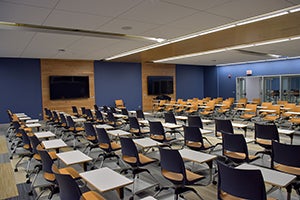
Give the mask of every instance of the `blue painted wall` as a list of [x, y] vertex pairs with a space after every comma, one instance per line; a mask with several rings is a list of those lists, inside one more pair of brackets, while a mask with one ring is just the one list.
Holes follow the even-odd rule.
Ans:
[[41, 81], [40, 72], [40, 59], [20, 59], [4, 58], [0, 58], [0, 89], [1, 93], [0, 104], [0, 123], [8, 123], [8, 116], [6, 112], [8, 108], [13, 112], [23, 112], [27, 114], [33, 118], [37, 118], [41, 119], [42, 107]]
[[213, 66], [206, 66], [208, 67], [204, 67], [204, 97], [210, 97], [214, 98], [219, 96], [218, 91], [219, 90], [218, 85], [218, 74], [217, 67]]
[[[300, 74], [300, 59], [292, 59], [290, 60], [274, 61], [268, 62], [256, 63], [236, 65], [217, 67], [219, 84], [218, 82], [219, 92], [219, 96], [228, 97], [235, 97], [234, 93], [236, 88], [236, 77], [246, 76], [246, 70], [252, 70], [252, 76], [267, 75], [291, 74]], [[229, 80], [228, 75], [231, 74], [231, 78]]]
[[187, 65], [176, 65], [176, 99], [180, 98], [184, 99], [195, 98], [193, 97], [203, 98], [204, 96], [204, 84], [203, 67]]
[[142, 104], [142, 89], [141, 82], [142, 84], [141, 75], [141, 65], [136, 63], [112, 63], [96, 61], [94, 63], [95, 93], [96, 104], [99, 106], [107, 105], [110, 106], [114, 106], [114, 100], [119, 99], [123, 99], [124, 103], [128, 110], [134, 110], [139, 108]]

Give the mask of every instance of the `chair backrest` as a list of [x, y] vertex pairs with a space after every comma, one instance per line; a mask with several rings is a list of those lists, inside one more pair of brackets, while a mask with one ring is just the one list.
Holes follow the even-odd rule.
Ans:
[[[186, 145], [192, 149], [198, 150], [205, 149], [203, 139], [202, 134], [199, 128], [198, 127], [194, 127], [184, 126], [184, 140]], [[199, 143], [199, 147], [198, 145], [192, 145], [195, 143]]]
[[139, 119], [145, 119], [145, 118], [144, 114], [142, 110], [136, 110], [136, 117]]
[[55, 182], [55, 176], [52, 170], [52, 166], [54, 162], [53, 161], [47, 151], [48, 150], [41, 149], [37, 149], [38, 152], [41, 157], [42, 163], [42, 169], [44, 173], [44, 178], [49, 181], [51, 182]]
[[267, 200], [265, 187], [263, 178], [260, 170], [249, 170], [239, 169], [233, 168], [224, 164], [220, 162], [217, 162], [218, 166], [218, 199], [222, 199], [224, 192], [230, 195], [244, 199]]
[[67, 116], [66, 121], [67, 119], [67, 126], [71, 128], [74, 128], [75, 130], [75, 123], [71, 116]]
[[140, 164], [138, 153], [138, 151], [135, 144], [132, 139], [133, 138], [125, 137], [120, 137], [122, 156], [126, 163], [126, 157], [130, 157], [130, 164], [136, 166]]
[[[177, 173], [182, 175], [182, 179], [177, 181], [178, 184], [185, 184], [187, 181], [186, 176], [186, 172], [184, 163], [182, 158], [178, 150], [172, 149], [168, 149], [159, 147], [160, 157], [160, 162], [162, 174], [163, 176], [165, 171], [170, 172]], [[164, 176], [168, 179], [173, 182], [175, 181], [172, 179], [170, 179], [166, 176]]]
[[126, 108], [122, 108], [121, 111], [122, 115], [124, 115], [128, 116], [129, 114], [127, 109]]
[[95, 115], [97, 120], [102, 121], [104, 120], [103, 116], [100, 110], [96, 110]]
[[165, 118], [165, 123], [170, 123], [177, 124], [176, 121], [176, 119], [173, 113], [171, 112], [166, 112], [164, 116]]
[[294, 169], [295, 171], [295, 175], [300, 175], [300, 159], [299, 155], [300, 151], [300, 145], [295, 145], [280, 143], [276, 141], [272, 141], [272, 152], [271, 159], [272, 157], [271, 165], [273, 169], [274, 167], [275, 162], [276, 163], [294, 168], [298, 168], [298, 170]]
[[110, 122], [115, 123], [116, 122], [116, 118], [114, 117], [113, 112], [109, 111], [108, 113], [107, 111], [107, 120]]
[[165, 132], [161, 122], [159, 121], [149, 121], [150, 133], [152, 135], [161, 135], [165, 136]]
[[92, 123], [88, 122], [85, 122], [84, 125], [85, 132], [87, 136], [93, 136], [97, 137], [96, 131]]
[[246, 104], [246, 108], [248, 109], [252, 109], [250, 110], [245, 110], [245, 113], [256, 113], [257, 111], [257, 104]]
[[188, 116], [188, 126], [198, 127], [199, 128], [203, 129], [203, 124], [200, 116], [193, 115], [195, 116]]
[[124, 107], [124, 103], [122, 99], [118, 99], [116, 100], [115, 101], [115, 106], [118, 107]]
[[61, 174], [55, 173], [55, 175], [57, 182], [59, 186], [60, 191], [59, 193], [60, 199], [67, 200], [80, 200], [82, 195], [82, 193], [76, 181], [68, 174]]
[[37, 147], [41, 142], [40, 141], [33, 133], [32, 135], [30, 135], [29, 139], [31, 143], [32, 151], [34, 154], [38, 154]]
[[78, 110], [76, 106], [72, 106], [72, 111], [75, 115], [79, 115], [79, 114]]
[[85, 113], [88, 120], [93, 120], [94, 118], [93, 114], [91, 110], [92, 109], [85, 109]]
[[270, 145], [269, 145], [271, 148], [271, 142], [272, 140], [279, 141], [279, 135], [277, 127], [275, 124], [263, 124], [255, 123], [254, 137], [257, 141], [258, 137], [259, 139], [270, 140]]
[[96, 104], [94, 104], [94, 107], [95, 111], [98, 111], [99, 109], [98, 105]]
[[86, 108], [85, 107], [81, 107], [81, 109], [82, 115], [86, 115]]
[[106, 148], [105, 149], [110, 151], [112, 150], [111, 146], [111, 142], [109, 137], [108, 134], [104, 128], [96, 128], [96, 132], [98, 141], [100, 145], [100, 148], [103, 143], [105, 147], [108, 147]]
[[24, 129], [19, 129], [22, 135], [22, 138], [23, 148], [27, 150], [32, 151], [32, 149], [29, 137], [25, 131]]
[[248, 162], [249, 160], [248, 148], [243, 134], [237, 134], [227, 133], [222, 131], [222, 148], [223, 156], [227, 156], [229, 152], [240, 153], [244, 154], [244, 158], [241, 154], [239, 157], [232, 156], [228, 156], [235, 161], [243, 162], [244, 161]]
[[[129, 118], [129, 123], [130, 131], [136, 135], [140, 136], [141, 135], [139, 122], [138, 121], [136, 117], [129, 117], [128, 120]], [[137, 130], [139, 131], [136, 131]]]
[[110, 112], [115, 113], [117, 113], [116, 109], [114, 109], [116, 108], [111, 106], [110, 108]]
[[68, 126], [68, 124], [66, 118], [64, 114], [60, 113], [59, 116], [60, 116], [60, 120], [62, 124], [63, 125]]
[[108, 112], [109, 110], [108, 106], [104, 105], [103, 106], [103, 110], [104, 112]]
[[218, 136], [218, 132], [222, 132], [221, 131], [229, 133], [234, 133], [234, 132], [231, 120], [229, 119], [215, 119], [215, 135]]

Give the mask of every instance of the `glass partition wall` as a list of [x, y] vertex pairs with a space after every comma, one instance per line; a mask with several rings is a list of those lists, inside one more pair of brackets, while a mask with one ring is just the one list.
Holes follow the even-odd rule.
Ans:
[[266, 76], [256, 76], [236, 77], [236, 98], [237, 100], [241, 98], [248, 98], [249, 102], [254, 98], [260, 98], [262, 102], [265, 101], [272, 102], [276, 103], [279, 100], [285, 100], [292, 103], [299, 103], [300, 101], [299, 91], [300, 87], [300, 74], [295, 75], [288, 75]]

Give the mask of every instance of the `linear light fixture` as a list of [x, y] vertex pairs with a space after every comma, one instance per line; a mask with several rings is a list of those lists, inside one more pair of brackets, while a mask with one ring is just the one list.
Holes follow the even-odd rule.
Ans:
[[300, 11], [300, 6], [298, 5], [296, 6], [295, 6], [284, 9], [274, 12], [254, 17], [243, 20], [225, 25], [214, 28], [208, 30], [197, 32], [180, 37], [165, 41], [161, 42], [161, 44], [153, 45], [152, 45], [148, 47], [140, 48], [130, 51], [126, 52], [107, 58], [103, 59], [106, 60], [111, 60], [122, 57], [137, 53], [155, 48], [173, 43], [178, 42], [189, 39], [204, 35], [211, 33], [220, 31], [238, 26], [256, 22], [272, 18], [277, 17], [291, 13], [297, 12]]
[[293, 57], [285, 57], [270, 59], [261, 60], [249, 61], [241, 62], [231, 63], [219, 64], [215, 66], [227, 66], [234, 65], [249, 64], [253, 63], [266, 62], [271, 62], [275, 61], [286, 60], [299, 59], [300, 57], [300, 56], [297, 56]]
[[132, 40], [148, 41], [155, 42], [162, 42], [166, 40], [161, 38], [150, 37], [131, 35], [117, 33], [103, 32], [96, 31], [86, 30], [67, 28], [48, 26], [37, 25], [29, 24], [23, 24], [10, 22], [6, 22], [0, 21], [0, 29], [17, 30], [27, 31], [34, 32], [53, 33], [60, 34], [75, 35], [84, 36], [97, 37], [113, 39]]

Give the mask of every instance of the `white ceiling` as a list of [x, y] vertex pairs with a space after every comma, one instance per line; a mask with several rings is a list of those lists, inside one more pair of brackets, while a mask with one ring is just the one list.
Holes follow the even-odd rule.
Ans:
[[[133, 35], [171, 39], [198, 31], [205, 30], [251, 17], [300, 4], [300, 0], [41, 0], [0, 0], [0, 21], [39, 25], [70, 28], [104, 32], [109, 32]], [[70, 59], [98, 60], [127, 51], [153, 44], [148, 41], [139, 41], [82, 36], [59, 34], [0, 29], [0, 57], [39, 58]], [[207, 65], [267, 59], [262, 56], [241, 53], [234, 50], [186, 59], [175, 60], [175, 63], [180, 64]], [[266, 53], [300, 56], [300, 41], [291, 42], [247, 48], [244, 50]]]

